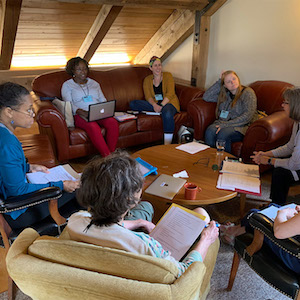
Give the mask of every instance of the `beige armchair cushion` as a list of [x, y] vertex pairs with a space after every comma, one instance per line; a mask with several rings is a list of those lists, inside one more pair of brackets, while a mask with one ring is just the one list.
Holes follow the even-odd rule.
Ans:
[[39, 258], [48, 261], [61, 264], [92, 271], [130, 279], [154, 283], [160, 283], [169, 284], [174, 282], [178, 273], [178, 269], [175, 264], [167, 260], [157, 258], [145, 255], [139, 255], [120, 250], [102, 247], [85, 243], [68, 240], [59, 240], [54, 238], [50, 239], [41, 237], [35, 241], [29, 247], [28, 254]]
[[[64, 233], [60, 239], [39, 236], [35, 230], [28, 228], [21, 233], [12, 245], [6, 257], [7, 268], [10, 276], [24, 293], [35, 299], [43, 300], [62, 299], [83, 300], [81, 299], [126, 300], [160, 300], [205, 299], [209, 289], [209, 284], [219, 248], [218, 240], [209, 248], [209, 252], [205, 259], [204, 263], [198, 262], [193, 263], [179, 279], [173, 281], [176, 267], [170, 262], [161, 259], [128, 253], [121, 251], [68, 240], [68, 236]], [[160, 280], [171, 283], [159, 283]], [[145, 280], [152, 280], [156, 283]], [[110, 260], [109, 264], [106, 259]]]

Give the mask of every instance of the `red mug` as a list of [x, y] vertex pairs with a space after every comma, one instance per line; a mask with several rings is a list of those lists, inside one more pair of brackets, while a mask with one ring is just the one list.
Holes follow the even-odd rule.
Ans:
[[185, 199], [190, 200], [195, 200], [197, 195], [197, 192], [201, 192], [203, 190], [195, 184], [193, 183], [187, 183], [184, 185], [185, 189]]

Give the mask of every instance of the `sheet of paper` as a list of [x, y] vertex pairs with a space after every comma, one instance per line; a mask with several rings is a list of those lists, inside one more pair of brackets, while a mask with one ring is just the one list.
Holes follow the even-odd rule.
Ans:
[[184, 170], [177, 173], [175, 173], [174, 172], [173, 177], [177, 178], [181, 177], [182, 178], [188, 178], [189, 176], [186, 170]]
[[195, 142], [191, 142], [189, 143], [183, 144], [179, 146], [176, 147], [176, 149], [181, 150], [187, 152], [191, 154], [195, 154], [196, 153], [204, 150], [210, 148], [208, 145], [206, 145], [199, 143]]
[[277, 215], [278, 210], [281, 210], [289, 207], [291, 208], [295, 208], [296, 206], [296, 204], [292, 203], [287, 205], [286, 205], [279, 208], [272, 205], [269, 207], [260, 211], [260, 213], [266, 216], [272, 220], [274, 221]]
[[221, 172], [224, 173], [232, 173], [237, 174], [250, 176], [255, 177], [259, 177], [259, 166], [257, 165], [247, 164], [235, 162], [225, 161], [223, 161], [223, 164]]
[[164, 249], [170, 251], [172, 256], [179, 261], [192, 245], [195, 241], [202, 231], [206, 224], [206, 222], [200, 217], [205, 218], [198, 214], [195, 215], [175, 204], [172, 205], [167, 212], [162, 218], [151, 233], [150, 232], [150, 236], [160, 242]]
[[74, 171], [70, 165], [61, 165], [49, 169], [50, 173], [37, 172], [31, 173], [27, 173], [26, 175], [29, 182], [38, 184], [47, 183], [51, 181], [54, 182], [62, 180], [62, 181], [67, 180], [74, 180], [74, 181], [80, 178], [80, 175]]
[[235, 189], [240, 190], [247, 191], [253, 193], [260, 194], [260, 179], [255, 177], [238, 175], [234, 174], [226, 173], [224, 173], [219, 175], [220, 179], [220, 183], [218, 180], [219, 185], [218, 188], [224, 189], [235, 190]]

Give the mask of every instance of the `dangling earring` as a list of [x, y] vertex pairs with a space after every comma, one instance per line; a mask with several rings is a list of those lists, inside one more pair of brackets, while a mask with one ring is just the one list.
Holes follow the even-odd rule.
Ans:
[[14, 121], [12, 119], [11, 122], [12, 126], [14, 123]]

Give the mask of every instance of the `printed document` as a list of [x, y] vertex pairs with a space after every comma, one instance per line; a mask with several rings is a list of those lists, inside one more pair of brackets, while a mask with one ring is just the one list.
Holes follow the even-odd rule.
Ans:
[[159, 241], [164, 249], [170, 251], [172, 256], [179, 261], [183, 257], [198, 237], [204, 228], [206, 224], [205, 220], [204, 222], [205, 217], [193, 211], [180, 206], [176, 204], [172, 204], [165, 214], [163, 216], [154, 229], [150, 234], [150, 236]]
[[295, 208], [296, 206], [295, 202], [290, 204], [286, 205], [278, 208], [278, 207], [271, 205], [271, 206], [260, 211], [258, 212], [266, 216], [272, 220], [274, 221], [277, 215], [277, 212], [280, 210], [287, 208]]
[[196, 153], [207, 149], [211, 147], [210, 146], [196, 142], [191, 142], [189, 143], [183, 144], [179, 146], [176, 147], [176, 149], [184, 151], [191, 154], [195, 154]]
[[217, 182], [217, 188], [222, 189], [254, 194], [259, 195], [261, 194], [261, 189], [260, 184], [261, 186], [259, 175], [259, 165], [246, 164], [237, 162], [223, 161], [223, 165]]
[[54, 182], [58, 181], [71, 180], [75, 181], [79, 179], [81, 175], [77, 173], [70, 165], [66, 164], [67, 165], [62, 165], [54, 167], [49, 169], [49, 173], [40, 172], [28, 173], [26, 175], [27, 178], [30, 183], [40, 184], [47, 183], [51, 181]]

